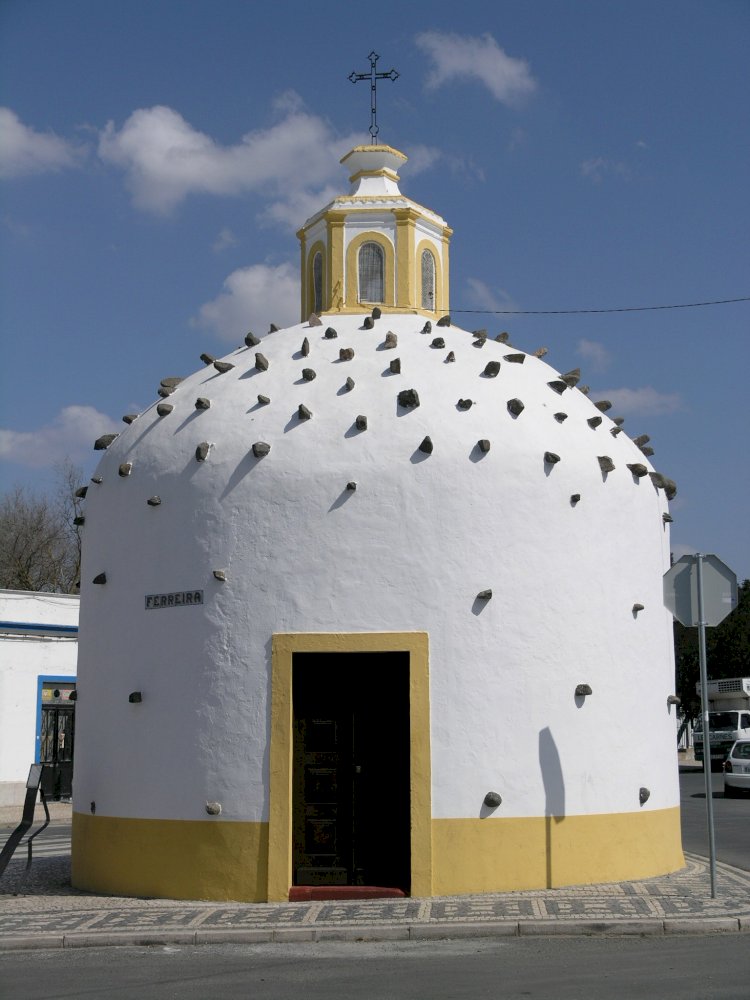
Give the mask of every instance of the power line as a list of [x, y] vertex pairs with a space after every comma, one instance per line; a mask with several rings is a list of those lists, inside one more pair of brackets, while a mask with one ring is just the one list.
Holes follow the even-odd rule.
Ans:
[[750, 301], [750, 296], [736, 298], [679, 304], [613, 308], [583, 309], [529, 310], [454, 309], [450, 312], [489, 315], [560, 315], [618, 313], [648, 311], [682, 309], [695, 308]]

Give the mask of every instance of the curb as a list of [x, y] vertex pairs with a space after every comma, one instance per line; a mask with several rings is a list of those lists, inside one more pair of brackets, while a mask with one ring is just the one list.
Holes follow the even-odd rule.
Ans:
[[296, 943], [418, 941], [476, 938], [587, 936], [663, 936], [750, 933], [750, 918], [709, 917], [704, 919], [618, 920], [521, 921], [497, 923], [416, 924], [377, 926], [300, 928], [173, 931], [160, 932], [155, 930], [51, 935], [23, 935], [0, 937], [0, 951], [61, 949], [97, 947], [118, 947], [178, 945]]

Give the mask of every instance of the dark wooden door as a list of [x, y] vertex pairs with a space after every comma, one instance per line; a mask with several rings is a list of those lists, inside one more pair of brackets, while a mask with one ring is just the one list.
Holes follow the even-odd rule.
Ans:
[[64, 706], [42, 706], [40, 752], [40, 763], [45, 765], [42, 777], [42, 789], [47, 797], [58, 800], [71, 798], [72, 787], [75, 722], [73, 706]]
[[410, 878], [409, 715], [408, 685], [409, 663], [408, 653], [295, 654], [293, 668], [294, 716], [293, 819], [293, 878], [296, 885], [368, 885], [395, 886], [408, 891]]

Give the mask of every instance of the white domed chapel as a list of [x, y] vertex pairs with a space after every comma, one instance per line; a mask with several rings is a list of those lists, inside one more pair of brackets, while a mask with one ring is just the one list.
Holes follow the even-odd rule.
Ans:
[[662, 575], [669, 567], [669, 481], [652, 467], [643, 439], [630, 440], [605, 401], [589, 399], [576, 371], [562, 371], [493, 334], [461, 330], [449, 320], [449, 227], [439, 215], [400, 194], [398, 172], [407, 157], [386, 145], [369, 145], [345, 155], [351, 186], [301, 228], [301, 323], [247, 341], [184, 379], [164, 378], [157, 403], [97, 444], [104, 452], [86, 496], [81, 597], [73, 835], [73, 885], [123, 895], [253, 901], [299, 899], [324, 887], [383, 888], [419, 897], [647, 878], [682, 867], [673, 694], [672, 620], [662, 603]]

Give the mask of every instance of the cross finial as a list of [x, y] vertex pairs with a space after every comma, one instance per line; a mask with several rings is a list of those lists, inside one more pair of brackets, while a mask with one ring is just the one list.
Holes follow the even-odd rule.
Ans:
[[371, 68], [369, 73], [360, 73], [352, 72], [348, 78], [351, 82], [355, 83], [362, 80], [369, 80], [371, 91], [371, 122], [369, 130], [371, 137], [371, 143], [376, 145], [379, 128], [377, 124], [376, 99], [376, 84], [378, 79], [388, 79], [395, 81], [400, 74], [392, 68], [389, 72], [376, 72], [376, 64], [380, 56], [373, 50], [368, 57], [370, 61]]

